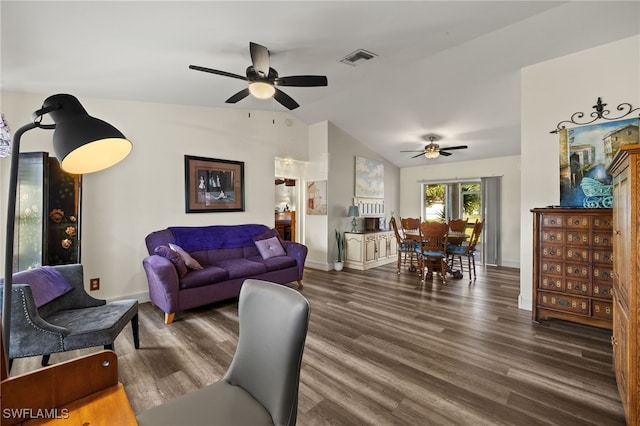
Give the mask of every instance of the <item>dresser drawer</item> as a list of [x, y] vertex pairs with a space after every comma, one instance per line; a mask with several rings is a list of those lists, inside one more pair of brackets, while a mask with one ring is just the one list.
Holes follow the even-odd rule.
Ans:
[[549, 228], [551, 227], [560, 228], [564, 227], [566, 216], [560, 214], [556, 214], [550, 213], [552, 214], [544, 214], [542, 218], [542, 224], [543, 228]]
[[593, 232], [593, 238], [592, 245], [595, 247], [612, 247], [612, 240], [613, 236], [612, 232]]
[[596, 248], [592, 250], [592, 260], [594, 263], [598, 263], [610, 265], [613, 265], [613, 252], [611, 249], [601, 248]]
[[566, 217], [566, 228], [577, 228], [588, 229], [591, 224], [588, 216], [580, 215], [570, 215]]
[[542, 257], [553, 259], [560, 261], [562, 261], [564, 257], [564, 249], [561, 245], [546, 244], [548, 245], [543, 245], [541, 249], [541, 253]]
[[564, 232], [561, 230], [546, 229], [542, 231], [541, 239], [543, 243], [548, 244], [564, 244]]
[[612, 283], [610, 284], [602, 283], [598, 282], [593, 284], [593, 296], [596, 297], [607, 299], [612, 299]]
[[613, 283], [613, 270], [611, 266], [594, 265], [592, 269], [593, 277], [594, 282], [598, 282]]
[[590, 310], [589, 299], [567, 295], [540, 292], [538, 295], [538, 305], [544, 307], [572, 313], [577, 313], [585, 315], [590, 315]]
[[574, 278], [567, 278], [565, 285], [565, 291], [568, 293], [580, 295], [585, 296], [592, 296], [592, 284], [590, 281], [573, 279]]
[[612, 302], [607, 302], [596, 300], [592, 300], [592, 316], [595, 317], [604, 319], [608, 320], [612, 320], [613, 315], [612, 312]]
[[557, 276], [553, 276], [541, 275], [540, 284], [540, 288], [543, 289], [555, 291], [564, 291], [563, 284], [563, 279]]
[[595, 231], [596, 230], [607, 230], [612, 231], [613, 229], [613, 220], [612, 216], [596, 216], [592, 218], [592, 225]]
[[588, 231], [573, 230], [566, 230], [564, 238], [567, 245], [575, 245], [590, 246], [590, 240]]
[[540, 267], [541, 269], [541, 274], [544, 275], [546, 274], [562, 276], [564, 269], [562, 262], [555, 262], [552, 260], [546, 259], [542, 259]]
[[565, 259], [569, 261], [580, 262], [589, 262], [591, 255], [590, 257], [591, 250], [587, 247], [567, 247], [565, 250], [566, 254]]
[[591, 278], [591, 266], [587, 263], [566, 263], [565, 266], [565, 274], [568, 279], [570, 278], [577, 279], [582, 279], [586, 280]]

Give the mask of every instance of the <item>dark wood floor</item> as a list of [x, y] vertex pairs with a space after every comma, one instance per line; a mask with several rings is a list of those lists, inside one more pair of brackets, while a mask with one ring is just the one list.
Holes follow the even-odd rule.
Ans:
[[[438, 277], [421, 286], [417, 277], [405, 271], [398, 277], [394, 264], [364, 272], [345, 269], [341, 272], [306, 270], [303, 294], [310, 300], [312, 312], [301, 374], [298, 425], [624, 425], [624, 419], [612, 369], [610, 331], [559, 321], [532, 324], [530, 311], [517, 310], [519, 270], [505, 268], [489, 268], [479, 271], [478, 281], [451, 280], [444, 286]], [[172, 326], [164, 325], [161, 311], [147, 303], [140, 306], [140, 350], [134, 350], [129, 325], [116, 341], [120, 375], [135, 411], [139, 412], [220, 379], [234, 354], [237, 338], [237, 304], [230, 302], [178, 314]], [[15, 360], [12, 375], [38, 367], [39, 358]], [[83, 354], [89, 350], [51, 356], [52, 363]]]

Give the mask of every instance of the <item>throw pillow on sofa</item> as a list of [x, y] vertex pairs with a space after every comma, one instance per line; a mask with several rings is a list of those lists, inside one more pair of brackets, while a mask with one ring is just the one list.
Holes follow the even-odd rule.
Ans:
[[267, 239], [256, 241], [255, 244], [259, 252], [263, 259], [268, 259], [273, 257], [282, 256], [286, 255], [286, 254], [280, 242], [277, 237], [272, 237]]
[[179, 277], [182, 278], [186, 275], [188, 271], [185, 263], [178, 253], [172, 250], [167, 245], [162, 245], [155, 248], [154, 252], [158, 255], [163, 257], [169, 260], [173, 263], [176, 268]]
[[179, 246], [174, 244], [169, 243], [170, 249], [177, 253], [182, 259], [186, 265], [188, 267], [195, 270], [202, 270], [203, 268], [198, 261], [193, 258], [192, 256]]
[[286, 249], [286, 243], [280, 236], [280, 235], [276, 229], [272, 228], [263, 233], [254, 237], [253, 238], [254, 243], [255, 242], [268, 239], [271, 238], [276, 237], [282, 246], [282, 247]]

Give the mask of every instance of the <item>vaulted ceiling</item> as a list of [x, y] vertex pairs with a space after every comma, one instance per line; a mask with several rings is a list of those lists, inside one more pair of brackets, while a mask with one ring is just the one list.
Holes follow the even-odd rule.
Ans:
[[[640, 1], [493, 1], [280, 1], [207, 1], [111, 1], [107, 2], [9, 1], [0, 2], [1, 25], [1, 90], [45, 94], [64, 92], [81, 96], [216, 107], [286, 111], [278, 102], [247, 98], [234, 105], [224, 101], [247, 85], [244, 81], [187, 69], [192, 64], [243, 75], [250, 62], [249, 41], [269, 47], [272, 66], [283, 76], [305, 74], [327, 75], [328, 87], [301, 88], [289, 87], [281, 88], [302, 106], [290, 112], [305, 122], [331, 121], [399, 167], [419, 166], [429, 161], [459, 161], [520, 154], [520, 68], [627, 37], [640, 34]], [[469, 149], [432, 160], [399, 151], [423, 149], [428, 134], [441, 135], [440, 146], [469, 145]], [[378, 55], [370, 60], [347, 66], [339, 60], [360, 48]]]

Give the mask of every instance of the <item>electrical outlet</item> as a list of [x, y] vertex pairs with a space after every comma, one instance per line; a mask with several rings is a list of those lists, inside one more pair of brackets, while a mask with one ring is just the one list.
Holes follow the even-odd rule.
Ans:
[[93, 278], [91, 279], [90, 280], [90, 290], [92, 291], [99, 290], [100, 288], [100, 278]]

